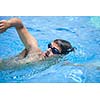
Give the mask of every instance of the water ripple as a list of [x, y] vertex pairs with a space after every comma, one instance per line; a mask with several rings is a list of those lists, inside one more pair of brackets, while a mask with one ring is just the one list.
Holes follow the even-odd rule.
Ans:
[[54, 30], [60, 31], [64, 31], [72, 33], [76, 33], [76, 32], [66, 28], [57, 28]]

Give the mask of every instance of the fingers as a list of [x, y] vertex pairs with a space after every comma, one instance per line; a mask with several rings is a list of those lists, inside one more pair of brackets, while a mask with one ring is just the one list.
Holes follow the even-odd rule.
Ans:
[[0, 24], [0, 27], [4, 25], [2, 24]]
[[4, 24], [0, 24], [0, 29], [3, 29], [4, 28]]
[[0, 24], [0, 29], [4, 28], [4, 25], [2, 24]]
[[3, 21], [0, 21], [0, 25], [2, 22]]
[[5, 22], [5, 20], [1, 20], [0, 23], [0, 24], [4, 22]]
[[0, 33], [1, 33], [5, 31], [4, 25], [0, 20]]
[[4, 24], [5, 22], [5, 20], [1, 20], [0, 22], [0, 26]]
[[5, 22], [4, 24], [5, 20], [1, 20], [3, 21], [0, 21], [0, 30], [4, 29], [5, 27]]
[[0, 21], [0, 29], [2, 29], [3, 25], [4, 27], [3, 21]]
[[1, 19], [0, 24], [3, 24], [4, 20], [2, 20]]
[[2, 32], [6, 31], [7, 28], [6, 24], [6, 20], [1, 20], [0, 23], [0, 33], [4, 33]]
[[4, 29], [4, 26], [0, 26], [0, 30]]

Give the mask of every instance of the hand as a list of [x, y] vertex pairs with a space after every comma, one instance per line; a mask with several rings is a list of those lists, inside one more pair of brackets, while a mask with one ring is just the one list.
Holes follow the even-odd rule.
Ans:
[[4, 20], [0, 21], [0, 33], [2, 33], [6, 31], [9, 27], [10, 26], [7, 20]]

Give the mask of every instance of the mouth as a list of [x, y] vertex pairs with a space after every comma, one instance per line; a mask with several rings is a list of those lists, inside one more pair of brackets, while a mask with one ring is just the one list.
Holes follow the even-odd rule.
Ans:
[[45, 57], [49, 57], [50, 52], [48, 51], [47, 51], [43, 54]]

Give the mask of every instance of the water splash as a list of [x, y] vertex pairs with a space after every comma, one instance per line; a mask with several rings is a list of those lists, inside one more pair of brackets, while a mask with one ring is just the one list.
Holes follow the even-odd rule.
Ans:
[[82, 71], [83, 70], [77, 70], [73, 69], [73, 71], [72, 69], [68, 76], [68, 78], [70, 78], [76, 82], [81, 83], [85, 81], [82, 79], [85, 79], [84, 74]]

